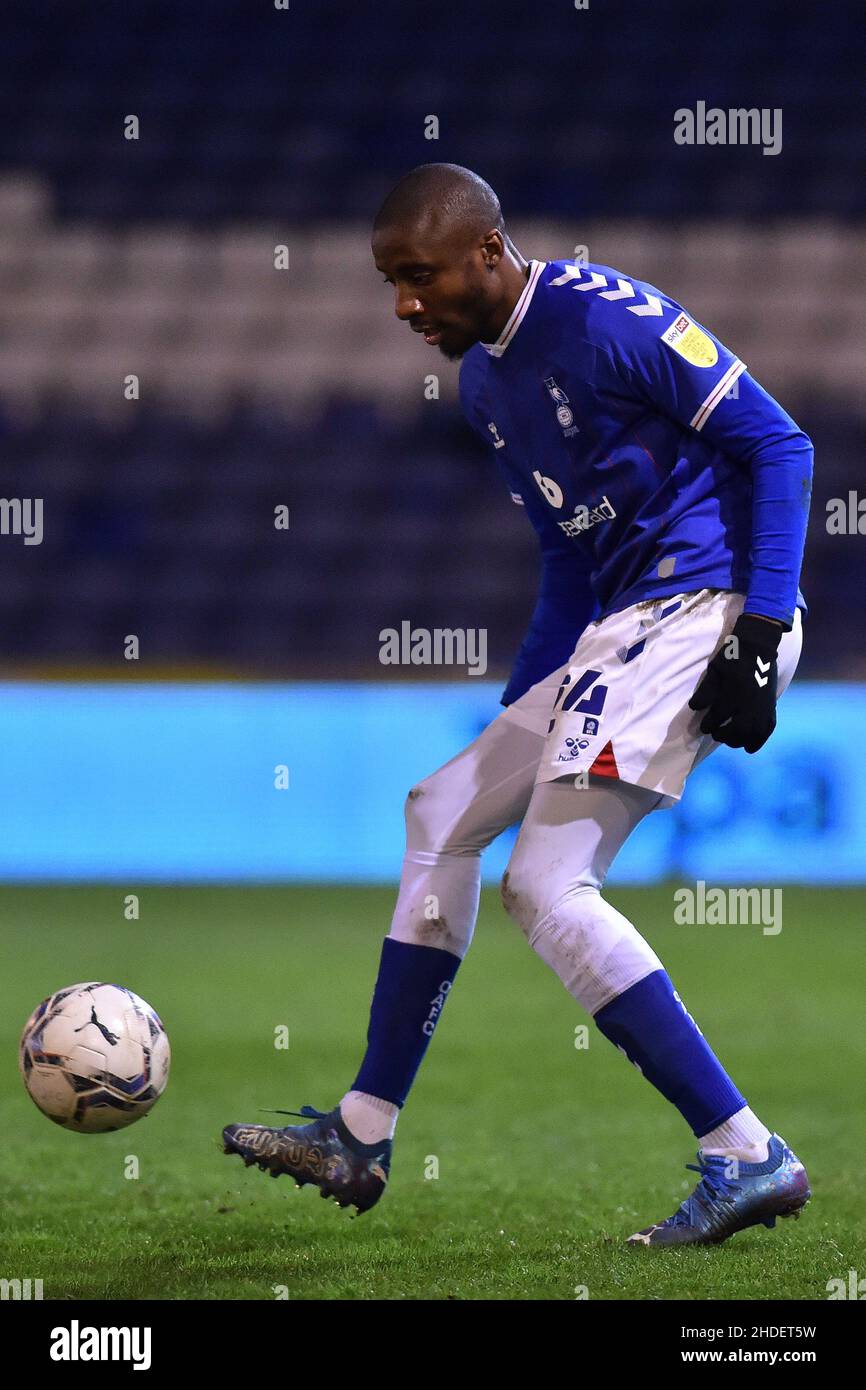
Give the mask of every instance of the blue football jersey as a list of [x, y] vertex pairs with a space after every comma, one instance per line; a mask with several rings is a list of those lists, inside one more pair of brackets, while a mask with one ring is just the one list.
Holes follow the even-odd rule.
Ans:
[[566, 660], [586, 622], [647, 599], [713, 586], [747, 594], [745, 611], [777, 619], [790, 628], [796, 604], [803, 606], [798, 584], [808, 512], [812, 466], [812, 443], [779, 404], [750, 376], [744, 364], [679, 304], [653, 286], [606, 266], [530, 261], [527, 284], [497, 343], [473, 345], [460, 366], [460, 398], [467, 420], [490, 445], [515, 502], [523, 506], [540, 539], [544, 563], [541, 595], [504, 703]]

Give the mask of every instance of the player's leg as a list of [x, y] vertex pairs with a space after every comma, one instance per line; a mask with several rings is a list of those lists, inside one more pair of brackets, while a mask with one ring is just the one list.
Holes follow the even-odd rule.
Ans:
[[[717, 744], [697, 738], [686, 701], [721, 635], [729, 629], [742, 601], [737, 595], [689, 596], [677, 623], [664, 628], [663, 614], [637, 625], [637, 614], [622, 614], [579, 644], [564, 691], [580, 686], [585, 693], [582, 702], [561, 693], [535, 789], [503, 882], [503, 900], [534, 946], [606, 1035], [683, 1115], [701, 1141], [704, 1179], [687, 1212], [654, 1229], [651, 1244], [718, 1240], [758, 1218], [771, 1225], [774, 1215], [798, 1208], [809, 1196], [805, 1172], [793, 1154], [753, 1113], [683, 1005], [661, 963], [634, 927], [600, 897], [606, 870], [626, 838], [649, 810], [676, 797], [691, 768]], [[779, 692], [785, 690], [800, 654], [799, 622], [779, 647]], [[735, 1194], [711, 1169], [733, 1157], [744, 1175]], [[629, 685], [621, 681], [622, 669], [632, 662], [635, 648], [648, 658]], [[634, 687], [646, 691], [649, 704], [642, 718]], [[616, 772], [651, 782], [648, 787], [617, 779]], [[584, 777], [588, 760], [606, 775]], [[594, 680], [588, 684], [581, 669], [589, 662]], [[571, 765], [566, 779], [557, 758]], [[710, 1199], [701, 1189], [710, 1182]]]
[[352, 1087], [339, 1103], [342, 1116], [349, 1129], [366, 1143], [392, 1137], [399, 1110], [405, 1102], [473, 934], [477, 918], [483, 849], [503, 830], [521, 819], [530, 800], [544, 735], [503, 714], [455, 758], [411, 789], [405, 804], [406, 844], [400, 887], [390, 930], [383, 944], [369, 1022], [366, 1053]]
[[609, 779], [591, 778], [587, 787], [575, 788], [573, 777], [537, 784], [503, 881], [503, 902], [530, 942], [604, 1034], [679, 1111], [705, 1145], [726, 1124], [728, 1142], [735, 1142], [746, 1160], [746, 1146], [766, 1142], [770, 1133], [750, 1110], [680, 1000], [658, 956], [632, 924], [600, 895], [609, 866], [628, 836], [661, 799], [657, 792]]
[[498, 833], [521, 819], [531, 796], [553, 702], [564, 668], [535, 686], [497, 718], [461, 753], [410, 791], [406, 804], [406, 849], [401, 882], [390, 931], [383, 944], [369, 1022], [367, 1051], [351, 1089], [332, 1112], [301, 1111], [314, 1123], [277, 1129], [256, 1125], [231, 1125], [223, 1132], [226, 1149], [263, 1168], [293, 1176], [299, 1184], [311, 1181], [342, 1204], [365, 1210], [379, 1198], [386, 1182], [396, 1117], [407, 1096], [473, 933], [479, 900], [481, 852]]
[[772, 1134], [753, 1112], [683, 1004], [659, 958], [633, 925], [601, 897], [600, 890], [611, 862], [629, 834], [660, 800], [658, 793], [619, 782], [591, 778], [588, 787], [577, 789], [572, 778], [537, 784], [503, 882], [503, 902], [533, 946], [603, 1033], [683, 1116], [699, 1140], [702, 1182], [673, 1218], [632, 1236], [632, 1243], [667, 1244], [714, 1243], [757, 1221], [772, 1227], [777, 1215], [796, 1214], [809, 1198], [808, 1180], [801, 1163], [778, 1135]]

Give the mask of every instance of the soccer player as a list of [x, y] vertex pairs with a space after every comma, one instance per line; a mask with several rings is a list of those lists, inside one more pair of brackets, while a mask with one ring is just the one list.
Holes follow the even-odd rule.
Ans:
[[[385, 1190], [395, 1126], [473, 933], [478, 907], [481, 851], [507, 826], [523, 822], [502, 885], [503, 904], [533, 947], [606, 1036], [681, 1114], [699, 1140], [697, 1186], [673, 1215], [630, 1236], [630, 1243], [651, 1246], [716, 1243], [749, 1226], [799, 1212], [811, 1195], [804, 1166], [753, 1110], [706, 1041], [651, 946], [600, 894], [610, 863], [643, 817], [678, 800], [690, 771], [721, 742], [754, 754], [775, 729], [776, 701], [795, 673], [801, 645], [799, 577], [810, 496], [812, 449], [809, 439], [722, 343], [658, 288], [604, 265], [525, 259], [508, 237], [496, 194], [479, 176], [457, 165], [431, 164], [415, 168], [396, 185], [377, 214], [371, 243], [376, 264], [394, 290], [396, 316], [452, 361], [459, 359], [461, 404], [540, 538], [543, 572], [537, 604], [502, 700], [505, 710], [468, 747], [410, 791], [406, 804], [407, 846], [397, 904], [381, 956], [363, 1061], [352, 1085], [332, 1112], [300, 1111], [314, 1122], [300, 1126], [228, 1125], [225, 1149], [366, 1211]], [[433, 923], [424, 912], [431, 900], [439, 906]]]

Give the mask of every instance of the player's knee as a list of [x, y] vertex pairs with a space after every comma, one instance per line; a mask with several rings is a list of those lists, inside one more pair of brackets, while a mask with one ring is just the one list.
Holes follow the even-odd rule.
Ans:
[[503, 874], [500, 884], [500, 896], [503, 907], [508, 915], [516, 918], [518, 909], [519, 897], [516, 882], [512, 882], [512, 871], [510, 865]]
[[509, 916], [516, 922], [533, 945], [538, 928], [568, 899], [570, 917], [581, 915], [584, 904], [589, 909], [588, 899], [599, 894], [599, 886], [590, 873], [570, 872], [565, 880], [557, 875], [552, 866], [542, 863], [531, 865], [525, 856], [513, 856], [502, 878], [500, 890], [502, 903]]
[[413, 786], [407, 796], [404, 807], [407, 847], [433, 852], [440, 848], [443, 828], [443, 819], [441, 799], [434, 774]]
[[529, 935], [534, 925], [549, 909], [545, 888], [538, 874], [530, 871], [524, 859], [513, 856], [501, 880], [500, 893], [502, 904], [509, 916]]
[[482, 845], [472, 829], [472, 805], [460, 802], [454, 790], [440, 771], [417, 783], [409, 792], [405, 803], [406, 841], [408, 849], [436, 854], [474, 855], [480, 853]]
[[532, 853], [528, 837], [524, 834], [517, 839], [501, 882], [500, 893], [503, 906], [510, 917], [527, 933], [546, 905], [545, 899], [549, 881], [545, 882], [546, 877], [538, 855]]

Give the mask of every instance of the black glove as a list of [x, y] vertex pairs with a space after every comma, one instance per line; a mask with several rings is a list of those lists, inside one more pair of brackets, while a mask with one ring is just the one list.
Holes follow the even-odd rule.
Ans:
[[[777, 648], [784, 629], [781, 624], [750, 614], [741, 614], [733, 628], [736, 645], [727, 637], [709, 664], [706, 673], [689, 701], [690, 709], [707, 711], [700, 725], [700, 731], [733, 748], [744, 747], [748, 753], [755, 753], [766, 742], [776, 726], [777, 671]], [[728, 654], [732, 647], [736, 654]]]

